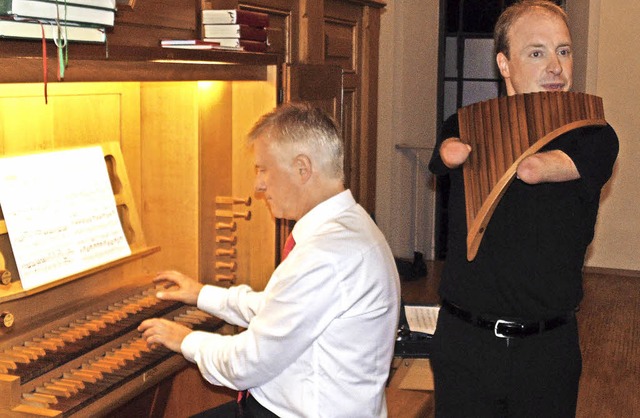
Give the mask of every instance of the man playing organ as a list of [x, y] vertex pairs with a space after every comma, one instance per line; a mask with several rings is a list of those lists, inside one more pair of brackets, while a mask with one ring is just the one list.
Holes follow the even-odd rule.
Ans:
[[239, 404], [234, 402], [202, 413], [201, 417], [234, 417], [241, 408], [245, 418], [258, 417], [387, 417], [384, 389], [390, 369], [399, 314], [400, 286], [394, 260], [386, 240], [371, 218], [344, 186], [343, 144], [335, 124], [322, 110], [304, 104], [287, 104], [264, 116], [249, 134], [256, 160], [256, 191], [264, 196], [274, 217], [297, 221], [283, 251], [283, 260], [273, 273], [264, 291], [257, 292], [244, 285], [225, 288], [201, 284], [177, 272], [163, 272], [156, 278], [178, 287], [157, 294], [160, 299], [182, 301], [247, 329], [237, 335], [227, 336], [195, 331], [165, 319], [152, 319], [143, 322], [139, 328], [149, 344], [162, 344], [196, 363], [204, 377], [211, 383], [249, 392]]

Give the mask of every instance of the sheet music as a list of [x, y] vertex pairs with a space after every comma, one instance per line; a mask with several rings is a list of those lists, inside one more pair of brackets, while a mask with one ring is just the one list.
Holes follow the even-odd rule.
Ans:
[[434, 334], [436, 327], [438, 315], [440, 307], [436, 306], [405, 305], [405, 314], [410, 331], [415, 332], [420, 332], [428, 334]]
[[115, 201], [101, 147], [86, 148], [29, 155], [16, 157], [0, 158], [0, 202], [23, 288], [30, 289], [123, 257], [131, 253], [119, 220]]

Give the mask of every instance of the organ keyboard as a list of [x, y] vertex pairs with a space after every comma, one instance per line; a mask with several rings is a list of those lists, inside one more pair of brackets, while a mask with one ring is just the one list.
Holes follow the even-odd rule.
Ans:
[[147, 246], [124, 167], [124, 161], [117, 144], [102, 144], [104, 154], [121, 224], [131, 251], [131, 255], [36, 288], [26, 290], [22, 288], [4, 220], [0, 220], [0, 275], [8, 275], [11, 279], [0, 285], [0, 314], [4, 316], [0, 324], [0, 416], [21, 417], [46, 417], [65, 416], [89, 417], [103, 416], [187, 365], [183, 357], [163, 347], [147, 347], [136, 327], [146, 318], [163, 317], [180, 322], [194, 329], [218, 330], [224, 324], [221, 320], [179, 302], [161, 301], [155, 297], [156, 290], [144, 268], [144, 259], [160, 249]]
[[135, 384], [138, 391], [157, 383], [158, 379], [185, 364], [183, 359], [164, 347], [149, 347], [136, 330], [139, 323], [145, 319], [153, 317], [166, 317], [195, 329], [215, 330], [224, 325], [222, 321], [196, 309], [184, 306], [180, 303], [159, 300], [155, 296], [156, 289], [151, 288], [87, 315], [83, 315], [64, 326], [51, 329], [18, 345], [0, 351], [0, 387], [3, 395], [12, 394], [1, 401], [4, 409], [17, 416], [33, 414], [40, 416], [94, 416], [107, 405], [113, 405], [113, 401], [107, 402], [100, 398], [117, 396], [118, 401], [123, 401], [122, 394], [114, 394], [118, 389]]

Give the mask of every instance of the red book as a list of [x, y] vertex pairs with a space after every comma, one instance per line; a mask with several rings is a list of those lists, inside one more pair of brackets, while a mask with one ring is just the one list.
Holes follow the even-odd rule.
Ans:
[[239, 39], [259, 41], [267, 42], [267, 32], [266, 28], [261, 28], [240, 24], [203, 24], [203, 38], [224, 38]]
[[269, 27], [269, 14], [239, 9], [224, 9], [222, 10], [202, 10], [202, 24], [243, 24], [256, 27]]
[[219, 43], [219, 46], [213, 49], [224, 49], [243, 50], [249, 52], [267, 52], [268, 48], [268, 43], [266, 42], [239, 39], [227, 38], [206, 38], [205, 41], [211, 41], [215, 43]]

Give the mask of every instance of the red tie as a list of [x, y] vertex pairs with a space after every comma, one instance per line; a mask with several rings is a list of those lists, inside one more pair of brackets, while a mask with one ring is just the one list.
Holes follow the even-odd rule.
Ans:
[[290, 233], [287, 238], [285, 242], [282, 254], [282, 260], [286, 259], [286, 258], [294, 247], [296, 243], [291, 233]]

